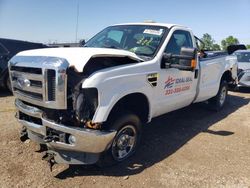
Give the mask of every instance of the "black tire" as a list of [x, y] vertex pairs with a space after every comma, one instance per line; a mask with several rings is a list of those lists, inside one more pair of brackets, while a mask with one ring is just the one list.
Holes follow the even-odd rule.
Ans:
[[[109, 149], [101, 154], [101, 156], [97, 164], [100, 167], [105, 167], [113, 165], [126, 160], [128, 158], [134, 154], [138, 147], [140, 142], [141, 134], [141, 122], [138, 116], [134, 114], [130, 113], [124, 113], [124, 114], [117, 117], [109, 127], [110, 130], [115, 130], [118, 132], [117, 133], [111, 144]], [[125, 155], [123, 156], [120, 155]]]
[[228, 91], [238, 91], [238, 87], [237, 84], [233, 83], [234, 84], [230, 83], [232, 84], [228, 84]]
[[227, 100], [228, 90], [228, 83], [224, 80], [222, 80], [220, 84], [219, 90], [216, 96], [208, 100], [210, 106], [212, 110], [216, 111], [220, 111], [224, 106]]

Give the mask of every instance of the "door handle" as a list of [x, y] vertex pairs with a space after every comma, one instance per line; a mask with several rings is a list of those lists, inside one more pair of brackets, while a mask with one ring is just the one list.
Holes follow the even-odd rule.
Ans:
[[199, 70], [197, 69], [195, 69], [194, 79], [197, 79], [198, 77]]

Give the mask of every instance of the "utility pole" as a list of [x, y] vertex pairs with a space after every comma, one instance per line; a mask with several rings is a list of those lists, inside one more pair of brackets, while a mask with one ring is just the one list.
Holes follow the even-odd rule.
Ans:
[[75, 39], [76, 44], [78, 41], [77, 42], [78, 34], [78, 25], [79, 11], [79, 0], [77, 0], [77, 13], [76, 22], [76, 26]]

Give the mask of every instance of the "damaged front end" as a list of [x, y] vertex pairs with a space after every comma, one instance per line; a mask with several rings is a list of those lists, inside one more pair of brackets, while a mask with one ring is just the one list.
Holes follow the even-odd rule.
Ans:
[[[51, 66], [47, 68], [41, 65], [42, 69], [38, 68], [31, 69], [30, 67], [18, 66], [18, 62], [10, 65], [11, 78], [13, 83], [14, 94], [16, 97], [15, 104], [18, 111], [16, 117], [23, 127], [22, 131], [21, 140], [24, 141], [28, 138], [42, 145], [46, 145], [48, 150], [44, 158], [50, 162], [73, 164], [93, 164], [97, 162], [100, 154], [108, 148], [116, 133], [115, 131], [101, 130], [101, 124], [93, 124], [91, 121], [98, 105], [98, 92], [96, 88], [81, 88], [82, 82], [87, 78], [86, 74], [76, 72], [73, 68], [67, 68], [65, 72], [62, 71], [58, 73], [58, 67], [54, 71]], [[57, 103], [58, 95], [57, 84], [65, 85], [67, 88], [61, 88], [60, 92], [66, 91], [65, 97], [67, 96], [65, 104], [67, 104], [66, 108], [60, 107]], [[30, 86], [19, 87], [17, 84], [22, 84], [21, 80], [29, 82]], [[48, 79], [48, 69], [55, 72], [53, 78]], [[53, 97], [52, 99], [48, 98], [46, 89]], [[49, 105], [50, 101], [47, 100], [51, 100], [53, 105]], [[41, 90], [41, 95], [37, 92]]]
[[35, 107], [30, 106], [24, 103], [17, 98], [15, 103], [17, 108], [19, 112], [17, 117], [19, 122], [25, 127], [29, 138], [34, 141], [40, 144], [46, 144], [50, 153], [54, 153], [54, 158], [57, 163], [78, 164], [92, 164], [97, 162], [100, 153], [106, 150], [108, 146], [112, 141], [116, 133], [117, 132], [111, 131], [104, 131], [91, 129], [83, 127], [68, 125], [70, 124], [63, 124], [52, 121], [43, 116], [44, 113], [39, 109]]
[[13, 88], [13, 92], [16, 98], [15, 104], [18, 111], [16, 117], [23, 127], [21, 140], [24, 140], [28, 138], [42, 145], [46, 145], [48, 150], [45, 155], [44, 159], [50, 162], [51, 166], [54, 163], [81, 164], [93, 164], [97, 162], [101, 153], [108, 149], [112, 141], [116, 134], [116, 131], [104, 129], [101, 123], [93, 123], [92, 120], [98, 106], [98, 89], [94, 87], [84, 88], [82, 86], [85, 80], [89, 78], [94, 73], [102, 69], [128, 64], [139, 63], [139, 60], [127, 57], [115, 57], [111, 56], [93, 57], [85, 64], [82, 73], [75, 69], [74, 66], [70, 66], [66, 59], [52, 57], [18, 56], [11, 60], [9, 66], [11, 80]]
[[70, 67], [67, 72], [68, 78], [69, 76], [67, 90], [68, 100], [68, 104], [72, 105], [69, 105], [67, 111], [71, 112], [70, 118], [69, 115], [64, 121], [68, 122], [73, 120], [75, 122], [71, 122], [75, 125], [73, 126], [78, 126], [82, 127], [82, 126], [90, 128], [95, 128], [90, 126], [89, 126], [96, 110], [98, 105], [98, 92], [97, 88], [83, 88], [81, 87], [83, 82], [88, 76], [85, 74], [77, 72], [73, 67]]

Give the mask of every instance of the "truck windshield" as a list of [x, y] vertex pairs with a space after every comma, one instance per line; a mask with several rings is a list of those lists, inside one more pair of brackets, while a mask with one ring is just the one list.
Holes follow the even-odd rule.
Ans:
[[248, 63], [246, 62], [250, 63], [250, 52], [238, 52], [234, 53], [236, 54], [238, 62], [243, 62]]
[[120, 49], [127, 50], [133, 52], [139, 56], [143, 56], [152, 57], [154, 56], [161, 45], [164, 35], [167, 29], [166, 27], [155, 26], [143, 25], [118, 25], [116, 26], [112, 26], [105, 29], [96, 35], [87, 42], [84, 46], [85, 47], [108, 48]]

